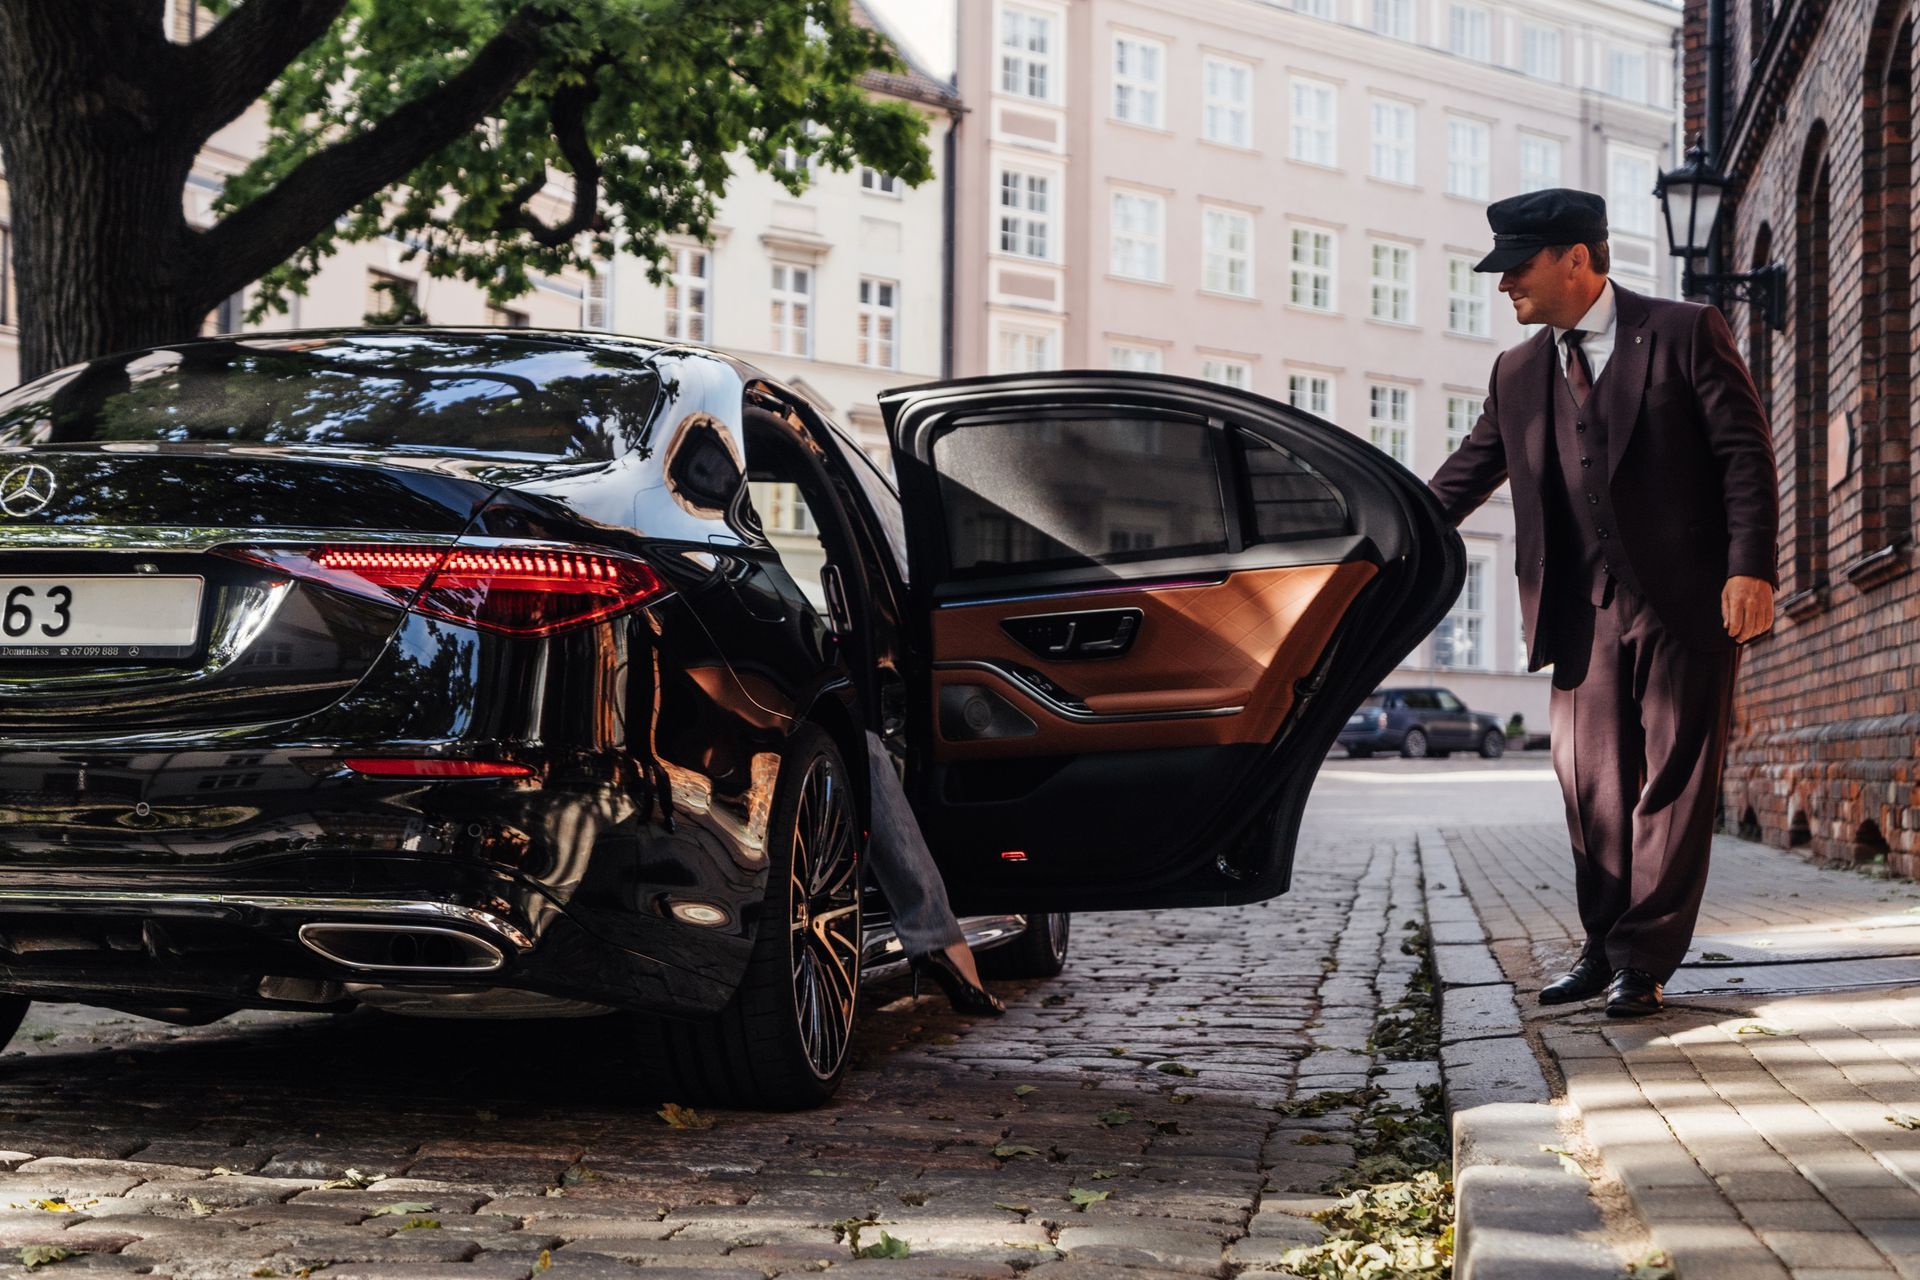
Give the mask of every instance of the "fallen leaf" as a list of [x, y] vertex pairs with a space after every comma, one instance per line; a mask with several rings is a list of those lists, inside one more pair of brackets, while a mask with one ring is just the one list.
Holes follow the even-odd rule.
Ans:
[[1662, 1251], [1654, 1250], [1628, 1265], [1627, 1272], [1628, 1280], [1675, 1280], [1675, 1272], [1666, 1254]]
[[398, 1230], [433, 1229], [442, 1229], [442, 1224], [439, 1219], [430, 1217], [412, 1217], [400, 1224]]
[[398, 1202], [375, 1209], [369, 1217], [411, 1215], [432, 1212], [436, 1206], [423, 1202]]
[[1015, 1096], [1023, 1098], [1037, 1091], [1038, 1087], [1028, 1084], [1022, 1084], [1014, 1088], [1013, 1092]]
[[1023, 1214], [1032, 1212], [1031, 1206], [1022, 1204], [1015, 1204], [1003, 1202], [994, 1202], [993, 1207], [999, 1209]]
[[1914, 1130], [1920, 1129], [1920, 1117], [1903, 1113], [1886, 1116], [1887, 1121], [1903, 1129]]
[[1090, 1175], [1092, 1180], [1106, 1180], [1111, 1179], [1117, 1175], [1113, 1171], [1101, 1169], [1097, 1169]]
[[1056, 1007], [1066, 1004], [1068, 999], [1066, 996], [1058, 994], [1051, 994], [1043, 998], [1041, 1003], [1045, 1007]]
[[715, 1123], [714, 1118], [702, 1115], [693, 1109], [676, 1103], [668, 1102], [656, 1114], [668, 1125], [676, 1129], [689, 1130], [711, 1129]]
[[882, 1229], [878, 1242], [868, 1246], [854, 1250], [853, 1256], [857, 1259], [903, 1259], [909, 1256], [909, 1246], [906, 1242], [896, 1238]]
[[1786, 1036], [1794, 1034], [1791, 1028], [1778, 1028], [1758, 1023], [1743, 1024], [1735, 1030], [1738, 1035]]
[[1699, 959], [1703, 962], [1726, 962], [1732, 959], [1730, 955], [1715, 951], [1705, 951], [1700, 954]]
[[1563, 1148], [1541, 1144], [1540, 1149], [1544, 1152], [1556, 1155], [1562, 1167], [1569, 1173], [1587, 1180], [1591, 1180], [1591, 1176], [1571, 1152]]
[[214, 1207], [196, 1197], [189, 1196], [187, 1202], [189, 1209], [193, 1216], [198, 1217], [211, 1216], [215, 1211]]
[[991, 1154], [1003, 1161], [1018, 1157], [1039, 1157], [1042, 1152], [1030, 1146], [1009, 1144], [1000, 1144], [992, 1149]]
[[1197, 1076], [1196, 1070], [1182, 1063], [1171, 1061], [1158, 1064], [1154, 1069], [1160, 1073], [1190, 1078]]
[[959, 1040], [957, 1035], [950, 1033], [942, 1033], [929, 1038], [929, 1043], [939, 1046], [945, 1046], [957, 1044]]
[[1109, 1055], [1115, 1057], [1126, 1057], [1131, 1050], [1126, 1046], [1113, 1046], [1108, 1049]]
[[1745, 981], [1745, 977], [1735, 976], [1725, 979], [1730, 984], [1743, 984]]
[[539, 1254], [533, 1267], [535, 1273], [544, 1272], [552, 1268], [552, 1254], [550, 1249], [542, 1249]]
[[365, 1189], [386, 1176], [385, 1174], [367, 1175], [356, 1169], [349, 1168], [345, 1170], [341, 1178], [323, 1183], [319, 1189], [345, 1189], [356, 1190]]
[[76, 1207], [63, 1197], [50, 1197], [42, 1199], [33, 1199], [29, 1201], [32, 1206], [46, 1212], [63, 1213], [76, 1211]]
[[496, 1113], [490, 1110], [483, 1110], [476, 1111], [475, 1118], [479, 1121], [485, 1123], [490, 1123], [494, 1121], [498, 1118]]
[[1115, 1109], [1100, 1113], [1095, 1117], [1098, 1123], [1106, 1127], [1119, 1127], [1131, 1123], [1133, 1118], [1130, 1111], [1123, 1109]]
[[224, 1166], [214, 1166], [211, 1172], [213, 1176], [241, 1176], [238, 1171], [232, 1169]]
[[576, 1165], [569, 1168], [562, 1174], [560, 1181], [562, 1186], [573, 1186], [582, 1183], [603, 1180], [603, 1175], [585, 1166]]
[[76, 1256], [75, 1251], [59, 1246], [35, 1245], [20, 1248], [17, 1255], [19, 1261], [29, 1268], [52, 1264]]
[[1080, 1188], [1070, 1188], [1068, 1198], [1075, 1205], [1083, 1208], [1087, 1205], [1108, 1199], [1112, 1193], [1104, 1190], [1097, 1191]]

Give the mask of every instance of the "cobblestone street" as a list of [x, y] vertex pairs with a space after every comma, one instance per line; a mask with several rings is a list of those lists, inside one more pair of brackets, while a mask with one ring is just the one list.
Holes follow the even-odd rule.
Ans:
[[[1333, 1202], [1320, 1188], [1354, 1162], [1352, 1110], [1289, 1120], [1270, 1108], [1287, 1099], [1375, 1084], [1407, 1106], [1439, 1078], [1433, 1062], [1377, 1061], [1367, 1048], [1381, 1008], [1400, 1000], [1419, 961], [1400, 946], [1420, 914], [1416, 851], [1387, 789], [1365, 776], [1333, 778], [1310, 816], [1291, 894], [1257, 908], [1077, 917], [1068, 973], [1050, 982], [1002, 986], [1011, 1010], [1003, 1020], [969, 1021], [898, 981], [870, 988], [854, 1067], [833, 1105], [798, 1116], [711, 1112], [711, 1128], [671, 1128], [624, 1071], [619, 1030], [604, 1020], [544, 1024], [415, 1022], [369, 1013], [337, 1018], [248, 1014], [202, 1028], [175, 1028], [111, 1014], [35, 1006], [0, 1075], [0, 1275], [26, 1245], [74, 1250], [55, 1271], [204, 1278], [296, 1274], [325, 1265], [328, 1278], [592, 1276], [762, 1276], [823, 1270], [907, 1276], [1094, 1275], [1224, 1275], [1265, 1267], [1322, 1230], [1303, 1215]], [[888, 1236], [908, 1246], [906, 1260], [854, 1260], [851, 1221], [864, 1249]], [[1472, 802], [1473, 788], [1414, 787], [1418, 809]]]

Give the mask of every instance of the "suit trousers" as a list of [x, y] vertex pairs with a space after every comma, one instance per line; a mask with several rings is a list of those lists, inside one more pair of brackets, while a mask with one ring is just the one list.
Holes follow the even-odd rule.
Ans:
[[1705, 887], [1720, 775], [1729, 733], [1738, 650], [1713, 651], [1690, 647], [1672, 634], [1639, 594], [1616, 583], [1606, 604], [1568, 603], [1554, 637], [1559, 655], [1550, 702], [1551, 753], [1565, 800], [1586, 954], [1602, 958], [1612, 967], [1641, 970], [1664, 984], [1686, 956]]

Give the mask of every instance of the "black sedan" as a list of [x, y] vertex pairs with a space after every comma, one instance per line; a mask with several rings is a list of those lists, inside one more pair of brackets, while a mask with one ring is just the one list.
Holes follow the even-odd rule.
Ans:
[[[1351, 436], [1274, 402], [1177, 377], [1069, 373], [964, 380], [903, 390], [884, 398], [901, 490], [801, 397], [723, 354], [587, 334], [406, 329], [233, 336], [120, 355], [50, 374], [0, 399], [0, 1030], [16, 1027], [29, 999], [78, 1002], [193, 1023], [249, 1007], [486, 1016], [627, 1015], [617, 1021], [668, 1096], [790, 1107], [824, 1100], [843, 1074], [863, 970], [899, 956], [858, 875], [867, 825], [866, 730], [894, 752], [955, 902], [1005, 972], [1058, 971], [1068, 910], [1244, 903], [1286, 890], [1300, 811], [1317, 767], [1355, 704], [1442, 615], [1462, 579], [1461, 546], [1420, 484]], [[816, 583], [796, 583], [752, 499], [770, 484], [804, 503], [822, 555]]]
[[1504, 754], [1507, 737], [1496, 716], [1472, 711], [1455, 695], [1445, 688], [1395, 688], [1375, 690], [1350, 717], [1338, 740], [1351, 757], [1364, 758], [1378, 751], [1396, 751], [1406, 758], [1446, 757], [1454, 750], [1475, 750], [1484, 758], [1497, 758]]

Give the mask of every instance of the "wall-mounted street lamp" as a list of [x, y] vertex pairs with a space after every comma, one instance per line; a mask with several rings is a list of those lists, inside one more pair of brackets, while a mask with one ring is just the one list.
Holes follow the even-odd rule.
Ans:
[[1693, 259], [1709, 256], [1725, 207], [1725, 195], [1733, 180], [1710, 165], [1697, 142], [1687, 153], [1685, 165], [1659, 176], [1653, 193], [1660, 201], [1672, 254], [1686, 260], [1681, 287], [1685, 295], [1705, 294], [1718, 305], [1733, 299], [1762, 307], [1769, 327], [1776, 331], [1783, 330], [1786, 290], [1785, 267], [1774, 262], [1745, 273], [1704, 273], [1693, 270]]

